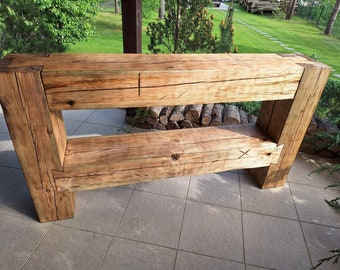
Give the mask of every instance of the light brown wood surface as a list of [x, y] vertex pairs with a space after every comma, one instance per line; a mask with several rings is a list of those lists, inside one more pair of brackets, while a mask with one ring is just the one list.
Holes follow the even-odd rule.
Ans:
[[[251, 54], [153, 55], [130, 54], [124, 55], [92, 54], [11, 54], [0, 61], [0, 101], [14, 146], [16, 151], [40, 221], [53, 221], [72, 217], [74, 213], [75, 191], [135, 183], [169, 177], [216, 172], [233, 169], [249, 168], [262, 188], [282, 186], [285, 182], [330, 72], [329, 67], [299, 55]], [[71, 139], [67, 140], [61, 110], [97, 108], [121, 108], [136, 107], [145, 109], [154, 106], [170, 106], [165, 110], [156, 110], [161, 124], [179, 126], [177, 122], [162, 121], [162, 116], [171, 114], [173, 105], [206, 104], [255, 100], [263, 101], [256, 125], [199, 128], [97, 137]], [[211, 121], [205, 118], [205, 111], [213, 106], [204, 105], [201, 117], [202, 123]]]
[[[288, 61], [282, 61], [282, 56], [270, 54], [249, 55], [245, 54], [179, 55], [104, 55], [92, 55], [52, 54], [47, 59], [25, 58], [28, 64], [42, 63], [44, 67], [42, 75], [46, 93], [50, 108], [55, 110], [101, 108], [122, 107], [139, 107], [160, 106], [215, 103], [229, 101], [275, 100], [293, 98], [298, 83], [303, 71], [302, 67]], [[22, 61], [14, 59], [11, 66], [15, 67], [21, 65]]]
[[249, 168], [267, 166], [276, 162], [279, 157], [282, 147], [270, 141], [262, 131], [255, 125], [246, 126], [208, 127], [203, 129], [186, 129], [163, 132], [140, 133], [77, 139], [70, 139], [66, 151], [64, 171], [54, 171], [53, 174], [60, 192], [91, 189], [95, 188], [118, 185], [124, 182], [128, 184], [183, 175], [192, 175], [243, 168]]
[[272, 164], [266, 168], [255, 169], [251, 170], [252, 173], [257, 180], [260, 186], [267, 188], [282, 186], [286, 181], [291, 167], [296, 157], [302, 141], [317, 105], [331, 70], [329, 67], [320, 63], [309, 61], [305, 58], [295, 55], [286, 55], [287, 58], [298, 63], [305, 68], [294, 99], [288, 100], [280, 100], [263, 103], [259, 115], [257, 123], [272, 138], [279, 144], [285, 144], [277, 164]]
[[41, 222], [49, 221], [73, 217], [75, 198], [75, 194], [67, 191], [62, 193], [57, 191], [56, 184], [52, 175], [52, 170], [59, 170], [63, 168], [64, 157], [66, 145], [66, 134], [61, 113], [49, 111], [44, 93], [40, 75], [41, 67], [33, 67], [35, 68], [20, 71], [0, 73], [0, 96], [1, 104], [4, 108], [5, 117], [18, 158], [20, 163], [38, 215]]

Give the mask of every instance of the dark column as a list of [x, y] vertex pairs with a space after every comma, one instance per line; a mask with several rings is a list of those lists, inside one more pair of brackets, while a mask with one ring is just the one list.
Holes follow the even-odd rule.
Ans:
[[142, 53], [142, 0], [122, 0], [122, 9], [123, 41], [124, 53]]

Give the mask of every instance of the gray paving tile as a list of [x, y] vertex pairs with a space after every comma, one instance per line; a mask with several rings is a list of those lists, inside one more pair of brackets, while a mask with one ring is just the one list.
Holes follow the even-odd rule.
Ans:
[[31, 221], [27, 219], [23, 219], [19, 217], [0, 213], [0, 234], [1, 238], [0, 243], [0, 269], [6, 270], [11, 269], [20, 269], [31, 255], [36, 247], [42, 239], [52, 225], [53, 224], [42, 224], [35, 221]]
[[111, 237], [107, 236], [60, 226], [54, 225], [40, 244], [23, 268], [23, 270], [33, 269], [31, 270], [41, 269], [58, 270], [62, 269], [83, 270], [87, 270], [99, 269], [112, 239]]
[[0, 133], [0, 152], [4, 151], [12, 147], [11, 139], [9, 134], [7, 133]]
[[188, 196], [188, 198], [193, 200], [212, 204], [217, 205], [241, 209], [240, 201], [240, 197], [239, 178], [238, 173], [223, 172], [225, 173], [209, 174], [196, 176], [192, 176], [191, 178]]
[[28, 189], [26, 185], [27, 184], [23, 184], [16, 192], [12, 194], [8, 200], [4, 203], [0, 210], [12, 215], [20, 216], [20, 217], [36, 221], [38, 221], [38, 217], [32, 200]]
[[324, 200], [330, 200], [340, 195], [337, 190], [327, 189], [325, 190], [324, 188], [306, 185], [295, 183], [290, 183], [290, 185], [293, 196], [300, 220], [302, 221], [325, 225], [336, 227], [340, 228], [340, 216], [338, 212], [330, 207], [328, 205]]
[[73, 219], [58, 221], [58, 224], [100, 233], [103, 233], [113, 235], [116, 230], [125, 210], [129, 200], [132, 194], [133, 190], [124, 188], [107, 188], [103, 189], [79, 192], [77, 194], [75, 217]]
[[196, 254], [180, 251], [179, 250], [177, 257], [175, 270], [186, 270], [190, 269], [197, 270], [226, 270], [224, 269], [233, 270], [244, 270], [245, 268], [244, 264], [239, 263], [211, 257]]
[[[310, 264], [299, 223], [290, 219], [296, 219], [287, 187], [270, 190], [259, 190], [249, 176], [248, 171], [243, 170], [205, 176], [193, 177], [188, 192], [188, 178], [178, 178], [137, 185], [137, 190], [127, 208], [127, 203], [136, 185], [78, 193], [76, 219], [57, 222], [46, 236], [53, 223], [40, 224], [37, 220], [33, 204], [28, 191], [0, 107], [0, 269], [20, 269], [29, 260], [23, 269], [99, 269], [113, 237], [101, 234], [117, 234], [124, 238], [115, 238], [104, 261], [103, 269], [173, 269], [175, 252], [181, 234], [175, 269], [245, 269], [249, 270], [280, 269], [308, 269]], [[339, 215], [326, 205], [323, 199], [331, 199], [338, 195], [337, 191], [324, 190], [325, 186], [334, 183], [334, 179], [327, 178], [327, 174], [308, 174], [329, 160], [300, 152], [289, 175], [289, 185], [293, 193], [297, 210], [302, 223], [302, 228], [313, 263], [325, 256], [329, 255], [328, 250], [334, 248], [340, 238]], [[105, 135], [118, 133], [124, 123], [124, 110], [63, 111], [68, 133], [74, 132], [82, 125], [77, 135]], [[285, 219], [245, 212], [243, 217], [246, 261], [249, 265], [243, 265], [243, 244], [241, 216], [238, 179], [234, 177], [239, 173], [241, 177], [242, 210], [287, 218]], [[185, 213], [182, 231], [181, 227], [187, 190], [189, 197]], [[318, 269], [337, 269], [328, 264]], [[125, 238], [134, 239], [141, 242], [132, 241]], [[81, 123], [88, 119], [89, 123]]]
[[84, 121], [88, 119], [92, 113], [94, 113], [95, 110], [91, 109], [92, 110], [68, 110], [62, 111], [63, 117], [65, 121], [67, 119], [79, 121]]
[[270, 270], [273, 268], [264, 268], [256, 266], [250, 265], [246, 265], [246, 270]]
[[[9, 136], [5, 141], [2, 140], [0, 144], [0, 166], [6, 166], [16, 168], [21, 168], [13, 145], [11, 140], [9, 140]], [[9, 135], [4, 135], [7, 136]]]
[[104, 270], [154, 270], [172, 270], [174, 266], [176, 254], [176, 251], [173, 249], [166, 248], [149, 244], [119, 238], [115, 238], [112, 243], [106, 256], [101, 269]]
[[243, 262], [242, 224], [241, 223], [241, 211], [234, 209], [204, 204], [203, 203], [188, 201], [186, 208], [180, 240], [179, 249], [186, 251], [234, 261]]
[[107, 126], [100, 125], [88, 123], [82, 123], [82, 125], [73, 133], [71, 137], [83, 137], [94, 136], [111, 135], [115, 134], [118, 132], [119, 128]]
[[136, 190], [140, 190], [143, 191], [172, 196], [183, 198], [186, 198], [188, 190], [189, 181], [190, 177], [178, 177], [176, 178], [171, 178], [142, 183], [136, 185]]
[[122, 237], [168, 247], [176, 248], [178, 242], [185, 203], [184, 199], [143, 192], [139, 191], [135, 191], [130, 201], [116, 235]]
[[[242, 169], [238, 171], [240, 172], [238, 173], [243, 174], [250, 175], [250, 174], [249, 170], [245, 169]], [[256, 180], [254, 178], [254, 180], [256, 184]]]
[[79, 121], [72, 120], [66, 119], [65, 119], [64, 123], [65, 125], [67, 136], [69, 136], [69, 137], [74, 134], [75, 131], [81, 126], [83, 122]]
[[5, 120], [4, 116], [0, 111], [0, 133], [4, 133], [7, 134], [9, 133]]
[[299, 222], [291, 220], [261, 215], [247, 212], [243, 212], [243, 213], [245, 256], [246, 263], [263, 267], [278, 269], [309, 269], [311, 265], [306, 245], [305, 245], [303, 236]]
[[328, 185], [336, 183], [331, 177], [327, 177], [327, 172], [323, 172], [319, 174], [317, 173], [311, 173], [314, 171], [322, 166], [322, 165], [331, 164], [332, 159], [329, 159], [317, 156], [304, 153], [299, 153], [296, 158], [290, 171], [288, 178], [288, 182], [293, 182], [312, 185], [323, 187]]
[[[325, 226], [323, 226], [307, 223], [301, 223], [302, 227], [307, 244], [308, 249], [311, 256], [313, 265], [316, 265], [318, 261], [323, 258], [328, 257], [335, 254], [330, 253], [329, 251], [340, 247], [340, 229], [333, 228]], [[339, 269], [339, 264], [333, 265], [328, 262], [316, 269], [325, 270], [334, 270]]]
[[287, 218], [294, 219], [298, 219], [293, 199], [288, 184], [283, 187], [279, 187], [271, 189], [260, 189], [255, 182], [252, 176], [241, 174], [240, 177], [241, 183], [242, 209], [248, 211], [264, 214]]
[[125, 110], [121, 109], [99, 109], [101, 110], [96, 110], [86, 121], [86, 122], [91, 123], [120, 128], [124, 125], [125, 121]]
[[0, 152], [0, 166], [5, 166], [20, 169], [21, 167], [16, 154], [14, 150], [5, 150], [7, 151]]
[[4, 202], [8, 200], [23, 184], [24, 186], [24, 179], [22, 171], [19, 169], [14, 168], [2, 167], [0, 165], [0, 187], [1, 185], [0, 192], [0, 208]]

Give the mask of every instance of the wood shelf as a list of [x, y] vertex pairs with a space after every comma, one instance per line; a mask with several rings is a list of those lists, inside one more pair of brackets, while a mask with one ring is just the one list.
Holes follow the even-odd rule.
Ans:
[[245, 168], [252, 168], [268, 166], [278, 160], [282, 147], [273, 142], [255, 125], [232, 125], [220, 127], [211, 127], [141, 133], [68, 139], [64, 163], [64, 171], [54, 171], [54, 175], [59, 191], [70, 191], [91, 189], [109, 186], [115, 186], [178, 176], [183, 175], [193, 175]]

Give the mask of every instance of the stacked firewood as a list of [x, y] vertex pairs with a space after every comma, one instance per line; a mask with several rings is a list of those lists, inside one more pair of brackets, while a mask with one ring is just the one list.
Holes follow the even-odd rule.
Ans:
[[257, 118], [253, 115], [248, 115], [245, 111], [241, 110], [235, 105], [209, 104], [197, 104], [193, 105], [170, 106], [160, 107], [155, 107], [132, 109], [127, 109], [126, 114], [126, 122], [131, 125], [141, 128], [148, 129], [156, 129], [160, 130], [188, 128], [212, 126], [219, 126], [231, 124], [240, 124], [255, 123]]
[[[137, 128], [163, 130], [187, 128], [214, 126], [219, 126], [231, 124], [242, 124], [255, 123], [257, 119], [255, 115], [249, 114], [233, 105], [211, 104], [199, 105], [192, 105], [140, 108], [136, 109], [132, 108], [126, 110], [125, 122]], [[331, 134], [333, 134], [340, 131], [338, 127], [333, 122], [328, 119], [323, 119], [313, 116], [308, 128], [303, 142], [299, 151], [330, 157], [336, 157], [340, 156], [340, 147], [335, 147], [332, 149], [328, 149], [329, 142], [326, 137], [320, 138], [317, 134], [321, 132]]]

